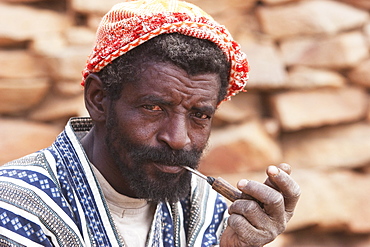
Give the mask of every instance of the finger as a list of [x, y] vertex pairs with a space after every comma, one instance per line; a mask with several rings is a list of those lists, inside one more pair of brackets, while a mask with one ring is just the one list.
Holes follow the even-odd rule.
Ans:
[[291, 166], [289, 164], [285, 163], [282, 163], [277, 166], [277, 167], [285, 172], [290, 175], [291, 173]]
[[271, 217], [276, 221], [281, 222], [285, 221], [285, 215], [284, 198], [280, 192], [264, 184], [254, 181], [240, 180], [238, 184], [238, 188], [244, 193], [249, 195], [256, 199], [263, 204], [263, 208], [266, 214], [267, 214]]
[[295, 182], [291, 176], [282, 170], [274, 166], [270, 166], [267, 170], [267, 175], [269, 176], [269, 180], [274, 186], [274, 188], [281, 192], [284, 198], [286, 212], [293, 212], [301, 193], [299, 185]]
[[260, 229], [264, 229], [264, 226], [266, 226], [268, 221], [270, 221], [269, 217], [256, 201], [250, 200], [237, 200], [232, 204], [231, 204], [228, 211], [230, 215], [235, 214], [242, 215], [250, 224], [256, 228]]
[[[268, 241], [264, 240], [267, 238], [263, 230], [257, 229], [253, 226], [242, 216], [237, 214], [234, 214], [229, 216], [228, 221], [228, 227], [230, 227], [235, 233], [238, 237], [240, 241], [244, 243], [248, 246], [261, 246]], [[223, 235], [226, 234], [227, 228]]]
[[[289, 164], [285, 163], [281, 163], [276, 167], [282, 170], [288, 174], [290, 175], [291, 173], [291, 166]], [[268, 178], [267, 178], [264, 183], [269, 186], [273, 188], [278, 189], [278, 187], [272, 183], [270, 179]], [[273, 171], [271, 171], [271, 169], [274, 169], [270, 166], [269, 166], [266, 171], [268, 174], [270, 169], [270, 172], [271, 173], [273, 173]], [[279, 172], [275, 170], [276, 175]]]

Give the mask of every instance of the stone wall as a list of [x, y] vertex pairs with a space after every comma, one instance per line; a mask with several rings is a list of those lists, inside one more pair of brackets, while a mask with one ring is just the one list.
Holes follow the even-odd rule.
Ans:
[[[250, 81], [247, 87], [248, 93], [239, 94], [233, 100], [222, 105], [214, 122], [214, 129], [202, 167], [204, 173], [225, 178], [234, 184], [241, 178], [264, 181], [264, 171], [267, 165], [287, 162], [293, 166], [292, 176], [301, 184], [302, 196], [286, 233], [267, 246], [283, 247], [293, 246], [370, 246], [370, 240], [370, 155], [370, 113], [369, 109], [370, 67], [369, 47], [370, 43], [370, 0], [192, 0], [228, 28], [247, 54], [251, 65]], [[117, 0], [80, 0], [3, 0], [0, 4], [0, 65], [0, 164], [49, 145], [71, 116], [86, 115], [84, 108], [80, 83], [82, 69], [93, 44], [96, 27], [101, 17]]]

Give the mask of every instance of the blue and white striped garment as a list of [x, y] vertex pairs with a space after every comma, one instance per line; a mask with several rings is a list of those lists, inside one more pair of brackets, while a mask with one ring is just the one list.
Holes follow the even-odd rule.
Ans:
[[[61, 246], [65, 247], [82, 246], [125, 246], [115, 226], [102, 192], [88, 159], [78, 139], [91, 128], [91, 120], [87, 118], [74, 118], [69, 121], [64, 130], [57, 138], [51, 147], [8, 163], [0, 168], [0, 246]], [[191, 246], [212, 246], [218, 244], [220, 235], [226, 224], [227, 207], [223, 198], [209, 187], [206, 182], [193, 176], [191, 196], [175, 204], [160, 203], [157, 207], [146, 246], [156, 247]]]

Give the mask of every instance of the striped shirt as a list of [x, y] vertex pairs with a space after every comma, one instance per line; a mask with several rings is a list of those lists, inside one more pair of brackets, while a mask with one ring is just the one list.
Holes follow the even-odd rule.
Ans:
[[[79, 141], [81, 137], [87, 133], [92, 126], [91, 119], [87, 118], [74, 118], [69, 121], [64, 130], [50, 147], [3, 165], [0, 169], [0, 246], [65, 246], [69, 247], [78, 246], [124, 246], [123, 241], [115, 225], [103, 194], [102, 189], [95, 175], [92, 167]], [[221, 234], [226, 224], [227, 207], [222, 196], [212, 190], [206, 182], [193, 176], [191, 194], [186, 198], [174, 204], [159, 203], [156, 207], [154, 216], [146, 242], [146, 246], [158, 247], [193, 246], [210, 246], [217, 245]]]

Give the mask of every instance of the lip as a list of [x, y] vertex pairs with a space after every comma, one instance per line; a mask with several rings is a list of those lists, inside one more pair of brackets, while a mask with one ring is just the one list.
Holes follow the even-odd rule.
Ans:
[[165, 173], [170, 173], [174, 174], [182, 172], [185, 169], [179, 166], [171, 166], [156, 164], [154, 164], [159, 170]]

